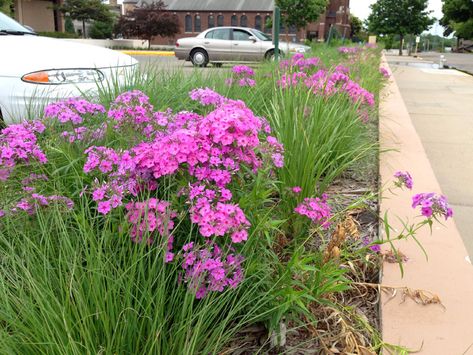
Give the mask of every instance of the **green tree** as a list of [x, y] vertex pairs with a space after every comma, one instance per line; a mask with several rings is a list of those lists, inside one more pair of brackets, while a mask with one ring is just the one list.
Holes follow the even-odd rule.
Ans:
[[108, 6], [102, 3], [101, 0], [66, 0], [63, 5], [60, 5], [56, 8], [74, 20], [82, 21], [82, 27], [83, 37], [85, 37], [85, 23], [92, 20], [106, 22], [112, 22], [113, 15], [110, 10]]
[[463, 38], [468, 39], [473, 38], [473, 1], [469, 0], [443, 0], [442, 8], [443, 16], [440, 21], [440, 24], [445, 27], [444, 35], [448, 36], [455, 31], [457, 38]]
[[396, 34], [400, 36], [400, 42], [399, 55], [402, 55], [402, 50], [404, 39], [407, 34], [419, 35], [430, 27], [434, 23], [434, 19], [429, 16], [430, 12], [427, 10], [428, 0], [379, 0], [370, 6], [372, 11], [367, 20], [368, 28], [371, 33], [386, 35]]
[[361, 33], [363, 29], [363, 24], [362, 20], [357, 17], [353, 15], [350, 15], [350, 19], [351, 35], [352, 38], [359, 38], [361, 37]]
[[13, 0], [0, 0], [0, 11], [10, 16], [11, 14], [11, 9], [13, 5]]
[[286, 33], [286, 37], [288, 37], [288, 32], [290, 27], [294, 27], [298, 30], [307, 26], [309, 23], [317, 21], [320, 16], [325, 10], [328, 4], [328, 0], [276, 0], [276, 4], [281, 10], [281, 18], [282, 22], [285, 26]]
[[177, 16], [166, 10], [166, 7], [162, 0], [149, 4], [145, 4], [141, 7], [137, 8], [128, 15], [120, 17], [115, 27], [115, 32], [120, 33], [126, 37], [137, 37], [148, 41], [148, 47], [150, 46], [152, 38], [156, 36], [169, 37], [174, 35], [179, 32], [179, 22]]
[[91, 38], [96, 39], [105, 39], [112, 38], [113, 34], [113, 31], [114, 23], [110, 21], [105, 22], [103, 21], [94, 21], [94, 22], [91, 27], [89, 33]]
[[75, 29], [71, 18], [70, 17], [66, 17], [65, 20], [65, 32], [68, 33], [74, 33], [75, 35]]

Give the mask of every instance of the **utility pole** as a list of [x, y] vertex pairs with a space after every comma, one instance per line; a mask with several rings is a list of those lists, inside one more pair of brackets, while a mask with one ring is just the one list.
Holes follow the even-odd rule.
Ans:
[[280, 8], [277, 6], [275, 6], [273, 14], [273, 39], [275, 48], [274, 49], [274, 57], [277, 62], [279, 59], [279, 42], [280, 22]]

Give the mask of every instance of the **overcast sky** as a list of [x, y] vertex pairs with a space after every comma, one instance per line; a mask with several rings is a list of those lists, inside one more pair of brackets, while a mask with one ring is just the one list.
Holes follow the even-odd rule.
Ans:
[[[368, 7], [376, 1], [374, 0], [350, 0], [350, 10], [352, 14], [362, 19], [363, 20], [367, 18], [370, 13], [370, 8]], [[432, 15], [438, 19], [442, 18], [442, 12], [441, 10], [442, 4], [441, 0], [429, 0], [429, 10], [433, 11]], [[443, 31], [443, 28], [437, 24], [436, 24], [431, 28], [430, 32], [436, 34], [441, 35]]]

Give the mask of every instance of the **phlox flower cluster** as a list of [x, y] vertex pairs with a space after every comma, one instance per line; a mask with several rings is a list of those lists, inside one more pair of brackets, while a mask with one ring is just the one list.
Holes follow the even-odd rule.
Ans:
[[302, 53], [295, 53], [290, 59], [282, 60], [279, 65], [280, 69], [287, 71], [305, 71], [313, 69], [320, 65], [320, 58], [316, 57], [305, 58]]
[[267, 142], [267, 147], [263, 148], [262, 151], [266, 152], [271, 158], [273, 165], [277, 168], [282, 168], [284, 165], [284, 148], [283, 146], [275, 137], [271, 136], [267, 136], [266, 140]]
[[143, 176], [152, 176], [156, 179], [166, 175], [171, 175], [183, 168], [187, 168], [188, 173], [200, 181], [211, 181], [221, 188], [231, 181], [232, 174], [240, 170], [240, 164], [245, 164], [255, 170], [261, 166], [261, 161], [254, 150], [260, 145], [259, 134], [262, 127], [262, 120], [257, 117], [240, 101], [229, 101], [221, 105], [204, 117], [198, 116], [190, 117], [183, 128], [167, 132], [153, 141], [142, 143], [133, 149], [137, 170]]
[[327, 201], [328, 196], [324, 194], [319, 198], [305, 198], [303, 202], [298, 205], [294, 210], [297, 214], [308, 217], [312, 222], [319, 225], [326, 230], [329, 227], [330, 223], [329, 221], [331, 217], [331, 209]]
[[442, 195], [437, 195], [434, 193], [421, 193], [413, 196], [412, 201], [412, 208], [421, 207], [421, 214], [428, 218], [436, 218], [442, 216], [447, 220], [448, 218], [453, 216], [453, 211], [449, 205], [446, 197]]
[[28, 214], [33, 215], [39, 207], [44, 207], [49, 206], [53, 203], [59, 204], [63, 206], [69, 210], [73, 210], [74, 204], [72, 200], [64, 196], [55, 195], [47, 196], [42, 195], [37, 193], [31, 193], [31, 195], [27, 197], [21, 199], [10, 211], [14, 213], [21, 211], [27, 212]]
[[219, 247], [214, 243], [208, 242], [206, 248], [198, 249], [192, 242], [183, 246], [183, 259], [182, 266], [184, 270], [184, 274], [183, 281], [188, 284], [189, 289], [193, 290], [196, 294], [196, 298], [200, 299], [206, 296], [208, 292], [213, 291], [223, 292], [226, 287], [234, 289], [240, 284], [244, 276], [241, 264], [244, 260], [243, 256], [239, 255], [229, 254], [225, 256]]
[[227, 86], [231, 86], [235, 84], [239, 85], [241, 87], [252, 87], [256, 85], [256, 81], [253, 78], [255, 74], [254, 70], [252, 68], [245, 65], [237, 65], [232, 68], [232, 74], [233, 74], [232, 78], [228, 78], [224, 81]]
[[344, 54], [356, 54], [362, 51], [362, 47], [339, 47], [338, 50], [339, 53]]
[[105, 108], [101, 105], [92, 103], [86, 100], [78, 98], [70, 98], [65, 100], [52, 103], [45, 107], [44, 114], [46, 118], [52, 118], [56, 119], [61, 123], [71, 123], [76, 126], [84, 122], [84, 115], [95, 115], [101, 113], [105, 113]]
[[[125, 207], [128, 212], [126, 216], [128, 222], [132, 225], [131, 232], [132, 241], [141, 242], [146, 234], [151, 235], [156, 231], [162, 238], [170, 237], [170, 233], [174, 227], [174, 223], [173, 219], [177, 217], [177, 213], [170, 208], [170, 203], [166, 201], [162, 201], [155, 198], [151, 198], [142, 202], [136, 202], [130, 201]], [[168, 246], [168, 254], [172, 248], [172, 238]], [[154, 239], [148, 239], [147, 243], [151, 244]], [[166, 260], [172, 259], [171, 255], [167, 255]]]
[[232, 73], [238, 76], [245, 77], [253, 77], [255, 74], [254, 70], [250, 67], [245, 65], [237, 65], [232, 67]]
[[60, 136], [64, 137], [69, 143], [73, 143], [76, 141], [85, 141], [89, 142], [96, 141], [102, 139], [105, 135], [107, 128], [107, 123], [102, 123], [99, 127], [94, 129], [84, 126], [77, 127], [70, 131], [63, 131]]
[[45, 119], [49, 119], [56, 120], [60, 125], [64, 125], [71, 128], [62, 132], [61, 136], [65, 138], [71, 143], [85, 140], [89, 141], [101, 139], [104, 135], [107, 127], [105, 123], [100, 124], [100, 126], [94, 129], [88, 124], [84, 126], [84, 117], [88, 115], [93, 116], [98, 114], [105, 113], [105, 109], [102, 105], [96, 104], [80, 98], [71, 98], [50, 104], [45, 107], [44, 113]]
[[213, 106], [218, 106], [222, 104], [226, 101], [226, 98], [209, 88], [199, 88], [192, 90], [189, 94], [190, 98], [194, 101], [198, 101], [201, 105], [206, 106], [212, 105]]
[[114, 128], [117, 129], [126, 129], [131, 127], [134, 130], [139, 132], [148, 138], [152, 137], [163, 123], [160, 119], [162, 117], [154, 115], [154, 107], [149, 101], [149, 97], [139, 90], [132, 90], [124, 93], [118, 96], [111, 105], [111, 106], [107, 114], [109, 119], [110, 119], [115, 123]]
[[286, 73], [282, 74], [279, 80], [277, 80], [277, 85], [282, 88], [285, 89], [285, 88], [297, 86], [300, 82], [304, 80], [308, 77], [306, 73], [301, 71], [297, 71], [297, 72], [290, 73]]
[[103, 123], [98, 127], [94, 129], [90, 125], [82, 126], [84, 122], [84, 117], [88, 115], [93, 116], [105, 112], [105, 108], [101, 105], [96, 104], [80, 98], [72, 98], [65, 100], [56, 102], [48, 105], [44, 110], [44, 115], [45, 119], [49, 119], [56, 120], [60, 125], [64, 125], [71, 128], [61, 133], [61, 136], [65, 138], [70, 143], [77, 141], [91, 141], [101, 139], [105, 135], [105, 131], [107, 128], [107, 124]]
[[389, 72], [386, 68], [382, 67], [380, 67], [379, 71], [381, 75], [383, 75], [384, 78], [389, 78], [390, 76]]
[[296, 194], [298, 194], [302, 192], [302, 188], [298, 186], [295, 186], [291, 188], [291, 191]]
[[40, 174], [32, 173], [26, 178], [22, 179], [21, 184], [26, 187], [37, 181], [47, 181], [50, 179], [44, 174]]
[[277, 81], [278, 86], [285, 88], [297, 86], [302, 83], [304, 85], [315, 94], [319, 95], [330, 96], [337, 94], [345, 94], [349, 96], [352, 102], [362, 104], [360, 105], [374, 106], [375, 102], [374, 95], [362, 87], [348, 76], [344, 67], [338, 69], [331, 73], [323, 69], [319, 70], [312, 75], [308, 75], [304, 72], [285, 73], [281, 77], [281, 79]]
[[233, 243], [240, 243], [247, 240], [248, 236], [248, 229], [250, 224], [241, 208], [236, 204], [228, 203], [232, 197], [230, 190], [223, 188], [209, 189], [201, 184], [196, 184], [190, 187], [188, 195], [192, 205], [190, 209], [191, 221], [199, 226], [199, 233], [205, 237], [230, 235]]
[[108, 181], [96, 185], [92, 195], [94, 201], [98, 202], [98, 211], [103, 214], [108, 214], [113, 209], [123, 205], [123, 197], [129, 194], [137, 196], [139, 188], [134, 173], [135, 164], [132, 157], [128, 151], [123, 151], [119, 152], [107, 147], [100, 147], [92, 146], [85, 151], [87, 158], [84, 167], [84, 172], [89, 173], [93, 171], [98, 171], [109, 176]]
[[37, 138], [36, 133], [41, 133], [45, 130], [45, 126], [39, 121], [34, 121], [11, 125], [1, 131], [0, 136], [0, 181], [6, 181], [12, 172], [16, 165], [21, 164], [28, 165], [35, 161], [44, 164], [47, 162], [47, 157], [41, 149], [37, 142]]
[[396, 186], [401, 188], [405, 187], [408, 189], [412, 190], [413, 184], [413, 180], [411, 176], [408, 171], [403, 172], [401, 171], [397, 171], [394, 175], [394, 177], [398, 180], [394, 181]]
[[[198, 226], [199, 233], [205, 238], [219, 237], [219, 244], [237, 244], [247, 240], [250, 223], [239, 205], [232, 202], [232, 195], [229, 186], [242, 169], [256, 171], [267, 162], [276, 167], [283, 166], [283, 146], [273, 137], [268, 135], [271, 131], [267, 121], [255, 115], [242, 101], [230, 100], [208, 88], [192, 90], [190, 97], [205, 106], [214, 106], [212, 111], [203, 116], [189, 111], [173, 114], [171, 110], [151, 114], [156, 121], [160, 120], [161, 131], [151, 139], [121, 152], [110, 148], [94, 146], [86, 150], [87, 157], [84, 167], [84, 172], [104, 175], [101, 183], [97, 178], [93, 188], [92, 197], [98, 204], [98, 211], [105, 215], [115, 208], [125, 204], [128, 221], [131, 225], [131, 237], [136, 243], [145, 239], [149, 244], [157, 233], [168, 240], [166, 262], [174, 260], [173, 246], [174, 238], [172, 232], [178, 211], [173, 210], [169, 202], [153, 198], [138, 203], [141, 190], [147, 194], [156, 189], [160, 178], [173, 176], [188, 186], [177, 193], [175, 197], [186, 196], [191, 222]], [[194, 271], [186, 270], [186, 280], [201, 297], [208, 291], [221, 290], [226, 286], [237, 285], [242, 276], [241, 270], [234, 278], [218, 279], [213, 276], [216, 272], [209, 273], [212, 269], [193, 269], [197, 264], [188, 264]], [[232, 256], [223, 259], [215, 243], [210, 259], [202, 253], [200, 257], [208, 266], [212, 260], [222, 261], [226, 275], [233, 275], [231, 270], [241, 269], [239, 260]], [[189, 281], [196, 275], [202, 281]], [[199, 276], [205, 272], [207, 276], [203, 279]]]

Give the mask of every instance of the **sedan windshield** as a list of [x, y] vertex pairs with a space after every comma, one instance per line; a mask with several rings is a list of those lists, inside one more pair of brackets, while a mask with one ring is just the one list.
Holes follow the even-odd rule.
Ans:
[[0, 12], [0, 36], [3, 32], [3, 34], [35, 34], [29, 30], [21, 25], [20, 24], [4, 14]]
[[264, 33], [258, 30], [254, 29], [252, 29], [253, 34], [259, 39], [263, 41], [272, 41], [272, 38]]

